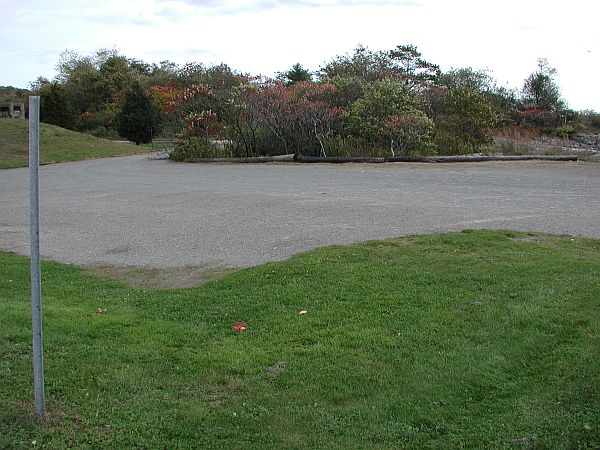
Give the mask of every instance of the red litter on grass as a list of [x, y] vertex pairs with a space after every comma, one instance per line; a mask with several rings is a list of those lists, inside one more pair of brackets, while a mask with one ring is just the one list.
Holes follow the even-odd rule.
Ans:
[[243, 331], [247, 328], [247, 324], [244, 322], [236, 322], [232, 325], [231, 329], [237, 331]]

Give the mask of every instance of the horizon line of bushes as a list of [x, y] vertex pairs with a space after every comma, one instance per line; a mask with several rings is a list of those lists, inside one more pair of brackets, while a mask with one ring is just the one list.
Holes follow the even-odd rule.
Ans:
[[566, 137], [576, 132], [600, 129], [600, 115], [592, 111], [577, 112], [567, 108], [555, 80], [556, 70], [544, 59], [538, 60], [538, 69], [526, 78], [520, 91], [499, 86], [486, 71], [462, 68], [442, 72], [437, 65], [424, 59], [415, 46], [401, 45], [389, 51], [376, 51], [360, 46], [353, 53], [337, 56], [312, 74], [298, 63], [273, 79], [235, 71], [225, 64], [206, 66], [200, 63], [189, 63], [181, 66], [169, 61], [153, 64], [125, 57], [114, 50], [99, 50], [89, 57], [70, 51], [63, 53], [57, 66], [57, 75], [53, 81], [40, 77], [31, 85], [31, 92], [41, 96], [41, 121], [69, 129], [109, 138], [124, 137], [138, 144], [148, 142], [157, 135], [175, 140], [171, 158], [273, 155], [287, 153], [328, 156], [398, 156], [473, 153], [492, 143], [495, 130], [505, 127], [531, 127], [543, 133]]

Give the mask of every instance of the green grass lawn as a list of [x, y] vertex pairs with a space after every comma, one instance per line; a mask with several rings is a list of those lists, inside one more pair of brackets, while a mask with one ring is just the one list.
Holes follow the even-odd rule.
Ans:
[[[50, 124], [40, 124], [40, 164], [76, 160], [146, 152], [148, 148], [138, 146], [128, 143], [121, 143], [97, 138], [93, 136], [71, 131]], [[0, 120], [0, 168], [24, 167], [28, 165], [28, 121], [4, 118]]]
[[[32, 418], [30, 323], [27, 258], [0, 253], [0, 448], [18, 447], [139, 448], [599, 448], [600, 444], [600, 240], [507, 232], [471, 231], [323, 248], [282, 261], [243, 270], [194, 288], [157, 290], [136, 288], [88, 275], [80, 268], [47, 261], [43, 263], [43, 291], [47, 419], [39, 424]], [[247, 322], [247, 331], [231, 330], [235, 321]]]

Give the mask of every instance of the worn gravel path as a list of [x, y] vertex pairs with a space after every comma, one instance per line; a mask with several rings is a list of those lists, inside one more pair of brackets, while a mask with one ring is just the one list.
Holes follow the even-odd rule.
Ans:
[[[185, 164], [151, 160], [144, 156], [130, 156], [50, 165], [41, 167], [41, 250], [44, 257], [71, 263], [171, 267], [194, 266], [247, 266], [288, 257], [296, 253], [327, 244], [339, 244], [404, 235], [471, 228], [505, 228], [600, 237], [600, 164], [541, 162], [444, 164], [330, 165], [266, 164], [261, 165]], [[28, 250], [28, 169], [0, 170], [0, 249], [26, 254]]]

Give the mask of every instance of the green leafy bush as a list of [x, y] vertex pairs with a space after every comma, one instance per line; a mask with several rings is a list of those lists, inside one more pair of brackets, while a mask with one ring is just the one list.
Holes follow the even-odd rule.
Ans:
[[570, 138], [576, 131], [576, 130], [574, 126], [570, 124], [565, 124], [555, 129], [554, 132], [557, 136], [565, 138]]
[[361, 139], [368, 143], [387, 148], [393, 157], [397, 148], [403, 154], [427, 153], [431, 151], [431, 131], [433, 127], [433, 123], [419, 107], [404, 85], [390, 81], [380, 81], [372, 84], [368, 87], [363, 96], [356, 100], [342, 116], [342, 121], [344, 129], [348, 135]]
[[444, 154], [461, 154], [473, 152], [484, 145], [489, 144], [493, 141], [492, 128], [495, 124], [496, 117], [489, 101], [484, 95], [467, 87], [460, 86], [448, 90], [444, 97], [442, 109], [437, 122], [435, 132], [435, 142]]
[[217, 143], [211, 142], [207, 143], [202, 137], [197, 137], [177, 142], [169, 154], [169, 159], [176, 161], [183, 161], [187, 159], [198, 158], [224, 158], [237, 156], [226, 143], [221, 142]]

